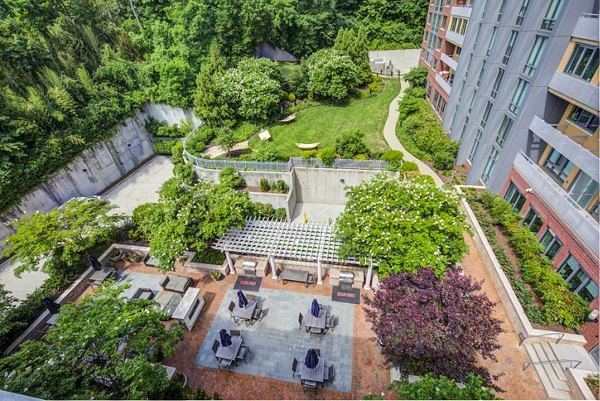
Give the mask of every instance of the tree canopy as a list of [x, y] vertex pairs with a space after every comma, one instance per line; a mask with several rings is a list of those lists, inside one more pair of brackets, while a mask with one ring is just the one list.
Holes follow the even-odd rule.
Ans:
[[382, 276], [403, 272], [415, 273], [421, 268], [432, 268], [440, 278], [449, 264], [460, 261], [463, 255], [468, 249], [463, 237], [463, 231], [469, 230], [463, 214], [459, 209], [459, 196], [451, 189], [437, 187], [430, 177], [419, 176], [411, 180], [402, 181], [391, 178], [382, 173], [373, 178], [347, 190], [348, 199], [343, 212], [337, 220], [337, 233], [342, 243], [341, 250], [342, 256], [354, 256], [366, 261], [371, 259], [379, 264], [379, 272]]
[[361, 81], [361, 74], [359, 68], [354, 62], [351, 57], [334, 49], [329, 48], [317, 51], [308, 58], [305, 63], [308, 81], [308, 91], [318, 95], [337, 100], [341, 100], [347, 97], [352, 89], [357, 88]]
[[494, 304], [481, 291], [481, 284], [455, 270], [449, 270], [443, 279], [437, 277], [432, 269], [421, 269], [416, 274], [406, 273], [389, 276], [381, 281], [380, 289], [376, 291], [373, 298], [365, 297], [367, 321], [373, 324], [373, 330], [382, 344], [382, 352], [388, 364], [398, 367], [403, 374], [423, 375], [431, 372], [436, 378], [443, 375], [458, 381], [466, 381], [470, 373], [478, 374], [483, 378], [487, 386], [493, 386], [492, 378], [487, 369], [478, 365], [477, 358], [496, 360], [493, 352], [501, 348], [496, 339], [502, 331], [499, 320], [493, 317]]
[[121, 295], [126, 287], [107, 282], [92, 295], [87, 296], [78, 304], [68, 304], [63, 306], [53, 327], [44, 337], [44, 341], [27, 341], [14, 353], [0, 361], [0, 388], [7, 390], [45, 399], [160, 399], [170, 388], [165, 369], [157, 362], [163, 357], [168, 357], [173, 353], [175, 344], [183, 338], [182, 327], [177, 324], [167, 328], [160, 320], [165, 316], [154, 307], [154, 301], [136, 300], [129, 301]]
[[23, 216], [20, 220], [10, 223], [16, 232], [8, 237], [5, 242], [7, 246], [1, 255], [10, 258], [19, 260], [20, 264], [15, 270], [16, 275], [26, 271], [34, 271], [39, 269], [51, 275], [64, 274], [75, 271], [82, 258], [85, 251], [114, 237], [120, 227], [126, 220], [123, 215], [110, 213], [115, 207], [106, 201], [97, 199], [75, 199], [68, 202], [61, 208], [57, 208], [45, 213], [37, 213]]

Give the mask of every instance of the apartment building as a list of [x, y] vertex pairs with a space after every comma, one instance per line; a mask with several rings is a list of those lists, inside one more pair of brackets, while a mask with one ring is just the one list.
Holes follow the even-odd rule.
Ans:
[[[421, 62], [430, 68], [427, 86], [430, 100], [451, 138], [461, 142], [457, 163], [468, 166], [467, 184], [483, 185], [489, 190], [503, 195], [523, 216], [523, 220], [537, 236], [558, 271], [569, 283], [574, 291], [590, 302], [592, 309], [599, 310], [599, 291], [598, 246], [600, 241], [598, 220], [599, 210], [599, 135], [598, 2], [593, 0], [478, 0], [462, 5], [450, 5], [449, 27], [438, 50], [436, 46], [442, 27], [435, 25], [435, 13], [440, 9], [438, 0], [434, 0], [430, 8], [432, 24], [427, 24]], [[598, 322], [583, 324], [580, 331], [587, 337], [590, 354], [598, 361]], [[455, 38], [453, 28], [461, 25], [453, 20], [468, 15], [468, 25], [463, 37]], [[455, 56], [458, 43], [460, 57], [454, 67], [444, 62], [453, 48]], [[435, 99], [436, 95], [444, 100], [442, 111]], [[450, 72], [441, 74], [447, 66]], [[439, 15], [444, 15], [444, 5]]]

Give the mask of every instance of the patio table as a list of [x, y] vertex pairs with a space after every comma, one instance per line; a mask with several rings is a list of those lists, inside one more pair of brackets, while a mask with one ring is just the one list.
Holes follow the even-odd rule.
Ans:
[[313, 381], [319, 383], [323, 383], [324, 381], [323, 374], [324, 376], [324, 368], [325, 364], [324, 359], [320, 356], [316, 367], [311, 369], [307, 367], [303, 362], [300, 368], [300, 375], [302, 380]]
[[228, 347], [224, 347], [220, 344], [219, 348], [215, 354], [216, 358], [221, 359], [227, 360], [235, 362], [237, 356], [242, 344], [242, 340], [241, 337], [234, 336], [231, 339], [232, 344]]
[[105, 267], [104, 269], [97, 271], [95, 271], [89, 279], [90, 281], [98, 283], [102, 283], [113, 275], [115, 271], [112, 267]]
[[243, 320], [251, 320], [255, 309], [256, 309], [257, 303], [256, 301], [251, 301], [249, 300], [246, 308], [240, 308], [237, 302], [235, 306], [235, 307], [232, 313], [233, 313], [234, 317]]
[[326, 317], [327, 315], [325, 310], [320, 310], [318, 318], [312, 315], [310, 309], [309, 309], [307, 313], [303, 318], [303, 326], [310, 328], [317, 328], [323, 330], [326, 325]]

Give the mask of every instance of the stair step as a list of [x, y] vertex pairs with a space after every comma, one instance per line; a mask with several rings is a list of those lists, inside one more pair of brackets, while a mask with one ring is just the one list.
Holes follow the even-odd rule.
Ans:
[[[544, 371], [555, 389], [564, 390], [568, 391], [569, 389], [564, 373], [558, 362], [553, 363], [535, 364], [536, 367]], [[538, 357], [538, 361], [548, 362], [549, 361], [556, 361], [556, 358], [551, 351], [548, 352], [552, 355], [548, 355], [547, 351], [543, 345], [545, 343], [533, 343], [533, 347]]]
[[[546, 366], [551, 367], [559, 380], [563, 381], [566, 383], [567, 381], [565, 373], [565, 368], [562, 363], [556, 362], [550, 364], [546, 364]], [[551, 361], [556, 361], [560, 359], [553, 351], [549, 343], [538, 343], [544, 353], [546, 357], [546, 360]], [[567, 365], [569, 364], [564, 364]]]
[[[598, 367], [583, 346], [579, 345], [564, 343], [566, 344], [561, 343], [557, 344], [552, 343], [550, 345], [555, 355], [557, 355], [558, 359], [565, 359], [581, 361], [577, 368], [578, 369], [594, 371], [598, 371]], [[576, 363], [567, 363], [562, 366], [566, 369], [570, 367], [574, 367]]]
[[[554, 399], [571, 399], [571, 397], [567, 383], [558, 379], [553, 369], [549, 372], [546, 367], [547, 364], [533, 364], [533, 367], [536, 371], [549, 398]], [[526, 344], [523, 344], [532, 362], [539, 362], [546, 359], [540, 359], [538, 352], [545, 358], [545, 353], [540, 347], [538, 351], [538, 346], [533, 346], [537, 343], [530, 343]]]

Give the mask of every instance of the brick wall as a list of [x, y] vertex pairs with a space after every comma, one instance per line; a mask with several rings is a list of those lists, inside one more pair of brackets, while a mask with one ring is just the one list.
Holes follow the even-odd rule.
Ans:
[[[517, 170], [513, 166], [500, 194], [505, 195], [511, 181], [515, 184], [526, 200], [520, 212], [523, 216], [531, 206], [535, 209], [542, 218], [544, 223], [538, 233], [539, 240], [548, 227], [558, 236], [563, 245], [553, 259], [554, 266], [557, 268], [563, 263], [570, 253], [579, 263], [583, 269], [592, 279], [597, 285], [600, 281], [600, 273], [598, 267], [598, 260], [583, 247], [572, 233], [570, 228], [555, 216], [554, 212], [534, 193], [529, 193], [524, 190], [531, 187], [527, 181], [521, 177]], [[598, 322], [585, 323], [581, 325], [580, 331], [585, 337], [588, 342], [585, 348], [589, 350], [599, 343], [598, 334], [600, 330], [600, 326]], [[590, 304], [591, 309], [599, 309], [599, 298], [597, 297]]]

